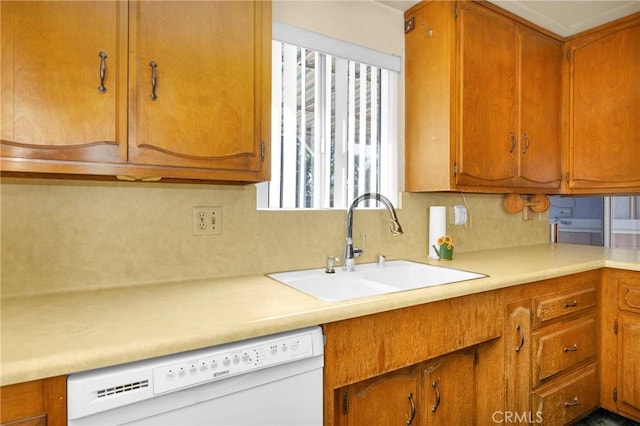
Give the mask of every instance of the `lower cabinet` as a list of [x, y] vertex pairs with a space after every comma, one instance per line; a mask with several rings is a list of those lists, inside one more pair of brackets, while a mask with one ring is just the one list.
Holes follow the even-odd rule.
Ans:
[[591, 271], [529, 284], [518, 289], [505, 291], [507, 298], [504, 335], [505, 367], [505, 411], [496, 419], [519, 425], [540, 424], [550, 426], [569, 424], [595, 410], [599, 404], [599, 384], [597, 370], [597, 291], [600, 281], [600, 271]]
[[453, 425], [474, 424], [469, 420], [476, 417], [476, 353], [475, 348], [464, 350], [443, 356], [426, 364], [422, 370], [423, 405], [421, 411], [424, 416], [422, 425]]
[[572, 422], [590, 411], [594, 410], [598, 405], [598, 382], [595, 362], [586, 367], [560, 380], [553, 381], [536, 389], [533, 393], [532, 415], [533, 423], [547, 425], [564, 425]]
[[502, 390], [501, 364], [499, 338], [501, 333], [500, 308], [497, 290], [324, 324], [323, 329], [326, 340], [324, 378], [324, 426], [383, 425], [463, 425], [486, 424], [476, 418], [488, 419], [501, 403], [501, 397], [495, 390]]
[[600, 356], [602, 365], [601, 370], [602, 381], [600, 391], [601, 404], [604, 408], [636, 421], [640, 423], [640, 272], [611, 269], [605, 269], [603, 273], [603, 283], [601, 291], [601, 298], [603, 302], [600, 325], [602, 342]]
[[640, 314], [634, 314], [623, 312], [619, 314], [618, 339], [618, 364], [619, 374], [617, 398], [618, 408], [621, 414], [631, 416], [640, 422]]
[[338, 402], [341, 406], [342, 415], [338, 419], [338, 425], [349, 425], [402, 424], [413, 425], [418, 424], [420, 416], [417, 411], [421, 410], [419, 391], [421, 384], [419, 366], [411, 366], [367, 380], [350, 385], [338, 391], [340, 398]]
[[408, 367], [357, 383], [345, 387], [337, 392], [341, 395], [342, 415], [338, 420], [339, 425], [350, 426], [357, 425], [368, 426], [377, 424], [386, 425], [447, 425], [469, 424], [469, 419], [475, 418], [475, 348], [470, 348], [439, 357], [433, 360]]
[[66, 376], [55, 377], [0, 387], [0, 426], [63, 426], [67, 425], [66, 412]]

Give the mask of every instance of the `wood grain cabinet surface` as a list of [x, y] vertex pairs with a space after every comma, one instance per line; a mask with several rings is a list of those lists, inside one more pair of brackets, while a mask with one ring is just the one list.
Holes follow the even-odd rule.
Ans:
[[0, 387], [0, 425], [5, 426], [66, 426], [67, 422], [66, 413], [66, 376], [55, 377]]
[[640, 187], [640, 145], [637, 138], [640, 133], [640, 41], [640, 12], [569, 41], [565, 47], [565, 72], [567, 76], [566, 97], [568, 101], [569, 139], [566, 145], [566, 162], [565, 169], [568, 173], [565, 192], [579, 193], [639, 191]]
[[433, 360], [390, 372], [377, 377], [350, 385], [338, 391], [342, 412], [337, 424], [345, 426], [382, 424], [386, 425], [399, 424], [421, 426], [427, 426], [467, 424], [476, 416], [475, 357], [475, 348], [470, 348], [442, 356]]
[[602, 361], [601, 373], [602, 379], [600, 391], [601, 404], [608, 410], [614, 411], [640, 422], [640, 358], [640, 272], [611, 269], [604, 269], [603, 284], [601, 291], [601, 298], [604, 304], [601, 314], [600, 334], [602, 342], [600, 357]]
[[122, 45], [122, 36], [127, 24], [126, 2], [42, 2], [12, 1], [1, 3], [2, 34], [1, 95], [1, 122], [2, 156], [29, 160], [51, 160], [63, 162], [126, 162], [126, 128], [119, 128], [118, 121], [126, 118], [126, 44]]
[[560, 381], [554, 381], [545, 386], [536, 389], [533, 393], [533, 411], [541, 421], [536, 423], [548, 426], [560, 426], [573, 423], [577, 419], [596, 408], [598, 404], [598, 384], [596, 364], [591, 364]]
[[527, 26], [485, 5], [472, 2], [424, 2], [405, 13], [407, 31], [405, 37], [406, 59], [406, 181], [408, 191], [460, 190], [498, 192], [513, 192], [526, 189], [532, 192], [558, 192], [561, 185], [561, 44], [559, 40]]
[[[270, 87], [270, 61], [265, 63], [262, 55], [267, 54], [270, 58], [270, 32], [265, 31], [262, 13], [270, 18], [262, 4], [247, 1], [209, 2], [130, 2], [130, 40], [134, 41], [131, 55], [129, 72], [131, 85], [130, 112], [129, 158], [132, 163], [222, 170], [260, 174], [264, 162], [261, 120], [271, 121], [270, 114], [264, 114], [261, 101], [263, 85]], [[263, 43], [263, 36], [269, 42]]]
[[[501, 335], [501, 323], [497, 320], [500, 310], [496, 291], [491, 291], [392, 311], [325, 324], [323, 328], [326, 338], [324, 380], [325, 426], [334, 425], [406, 424], [413, 416], [412, 425], [440, 425], [463, 424], [477, 417], [475, 376], [493, 381], [496, 371], [483, 368], [477, 371], [477, 348], [489, 344]], [[482, 358], [491, 359], [487, 351], [482, 351]], [[375, 419], [385, 419], [389, 422], [380, 422]]]
[[2, 170], [12, 172], [121, 176], [126, 179], [154, 180], [158, 178], [253, 182], [269, 179], [271, 23], [271, 4], [263, 1], [209, 2], [115, 1], [93, 2], [17, 2], [2, 2]]
[[337, 424], [345, 426], [383, 424], [419, 424], [419, 415], [416, 405], [420, 403], [420, 369], [416, 366], [411, 366], [367, 380], [350, 385], [338, 391], [342, 414], [337, 420]]
[[508, 289], [503, 293], [507, 303], [504, 339], [506, 388], [505, 393], [505, 412], [510, 413], [515, 424], [565, 425], [576, 420], [597, 408], [599, 401], [599, 384], [597, 370], [598, 353], [597, 292], [602, 277], [598, 270], [528, 284], [520, 289]]

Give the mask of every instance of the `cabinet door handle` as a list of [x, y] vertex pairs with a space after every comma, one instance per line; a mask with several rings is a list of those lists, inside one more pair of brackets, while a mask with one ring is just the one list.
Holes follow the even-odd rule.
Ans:
[[408, 421], [407, 419], [406, 425], [408, 426], [412, 424], [415, 418], [416, 412], [416, 408], [412, 393], [408, 393], [408, 397], [410, 404], [410, 416]]
[[513, 132], [510, 132], [509, 135], [511, 139], [511, 147], [509, 151], [510, 154], [513, 153], [516, 146], [517, 142], [516, 138]]
[[152, 90], [150, 96], [151, 100], [154, 101], [157, 99], [156, 91], [157, 81], [157, 63], [154, 61], [150, 61], [149, 66], [150, 66], [152, 71], [151, 74], [151, 82]]
[[100, 62], [100, 67], [99, 71], [100, 79], [100, 85], [97, 90], [101, 93], [105, 93], [107, 90], [104, 84], [105, 80], [106, 72], [106, 60], [107, 56], [106, 52], [102, 51], [99, 52]]
[[528, 152], [529, 145], [529, 141], [528, 137], [526, 133], [523, 133], [522, 136], [525, 142], [525, 145], [522, 151], [522, 154], [526, 154], [527, 150]]
[[575, 406], [579, 404], [579, 400], [578, 396], [575, 396], [571, 401], [565, 402], [564, 401], [564, 406], [566, 407], [570, 407]]
[[578, 350], [577, 344], [572, 345], [574, 346], [568, 347], [565, 346], [563, 349], [564, 352], [577, 352]]
[[440, 405], [441, 399], [437, 381], [434, 381], [432, 384], [435, 394], [435, 404], [432, 406], [431, 411], [435, 413]]
[[576, 307], [578, 304], [577, 300], [573, 300], [573, 301], [565, 303], [564, 306], [566, 308], [572, 307]]
[[523, 332], [522, 332], [520, 324], [517, 324], [516, 326], [516, 330], [517, 330], [520, 336], [520, 341], [519, 345], [516, 346], [515, 351], [518, 352], [521, 350], [524, 345], [525, 341], [525, 337]]

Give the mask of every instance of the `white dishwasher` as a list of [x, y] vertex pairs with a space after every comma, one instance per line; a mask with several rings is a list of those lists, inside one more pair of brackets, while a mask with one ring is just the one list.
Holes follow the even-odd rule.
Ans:
[[318, 426], [322, 424], [322, 387], [324, 359], [324, 342], [320, 326], [303, 329], [126, 364], [73, 374], [68, 377], [68, 426], [105, 425], [162, 425], [271, 426], [275, 425]]

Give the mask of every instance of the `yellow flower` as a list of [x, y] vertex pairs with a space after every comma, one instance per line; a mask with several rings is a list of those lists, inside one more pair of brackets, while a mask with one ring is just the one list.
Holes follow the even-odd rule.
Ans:
[[446, 236], [439, 237], [438, 240], [438, 245], [448, 244], [447, 245], [447, 247], [448, 249], [452, 249], [453, 245], [454, 245], [452, 237], [448, 235], [444, 235]]

